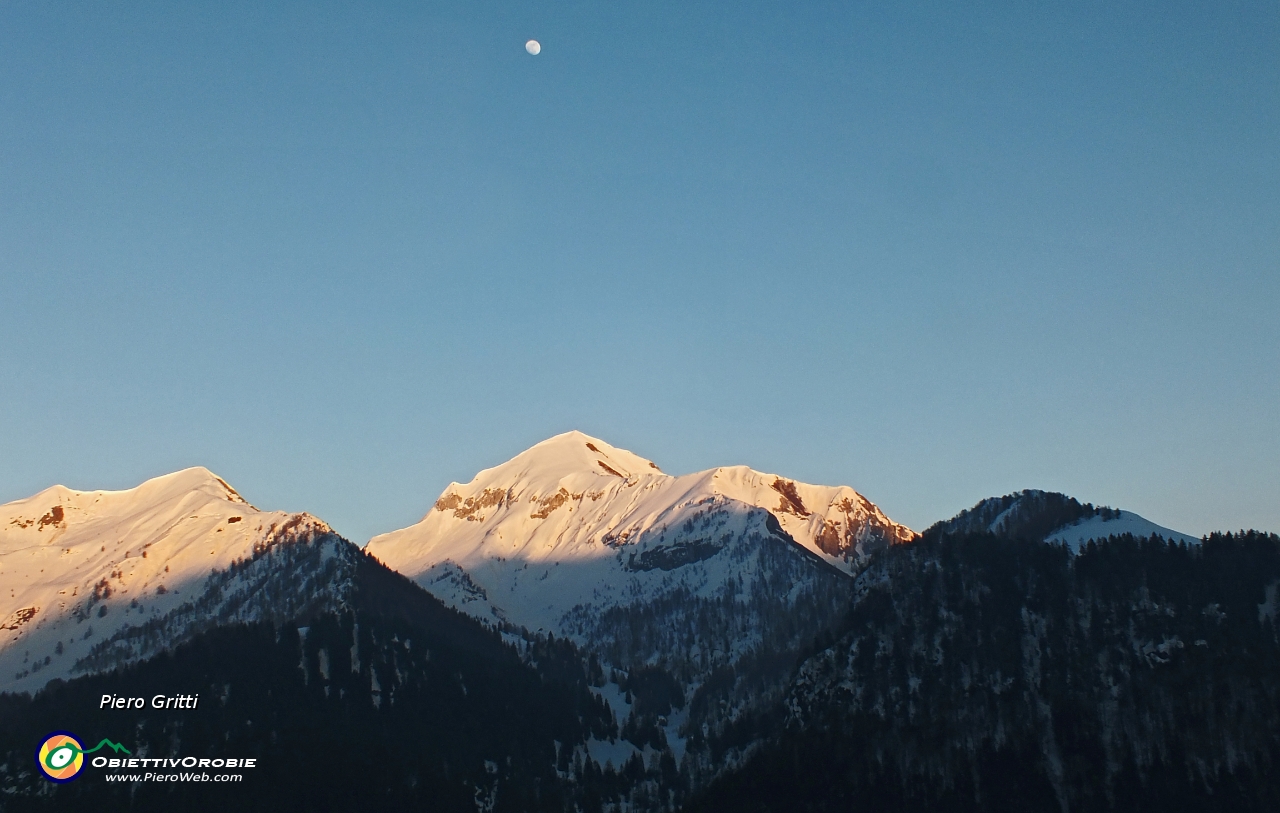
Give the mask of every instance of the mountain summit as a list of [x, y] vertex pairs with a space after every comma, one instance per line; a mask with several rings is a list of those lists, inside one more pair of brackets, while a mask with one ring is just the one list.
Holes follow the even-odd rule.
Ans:
[[676, 477], [663, 473], [654, 462], [574, 430], [545, 440], [500, 465], [480, 472], [467, 484], [451, 483], [419, 524], [373, 538], [366, 550], [445, 600], [472, 614], [554, 631], [571, 608], [632, 589], [627, 576], [654, 571], [669, 572], [685, 565], [712, 560], [724, 546], [725, 534], [754, 512], [763, 529], [766, 515], [775, 529], [818, 559], [846, 572], [854, 571], [873, 550], [916, 538], [913, 531], [888, 519], [876, 506], [849, 487], [812, 486], [740, 466], [719, 468]]
[[1130, 535], [1145, 538], [1156, 536], [1175, 542], [1195, 544], [1201, 541], [1196, 537], [1160, 526], [1132, 512], [1083, 503], [1062, 493], [1029, 489], [999, 497], [988, 498], [948, 519], [931, 526], [925, 533], [965, 534], [970, 533], [991, 533], [1005, 538], [1064, 544], [1077, 551], [1090, 540], [1104, 540], [1112, 536]]
[[[281, 611], [296, 611], [289, 596], [276, 596], [274, 606], [254, 590], [264, 578], [278, 578], [287, 568], [284, 556], [269, 569], [253, 563], [285, 542], [317, 541], [309, 556], [321, 556], [317, 548], [327, 546], [330, 559], [339, 549], [339, 539], [323, 521], [307, 514], [259, 511], [210, 470], [198, 466], [152, 479], [124, 491], [77, 491], [58, 484], [31, 497], [0, 506], [0, 689], [38, 689], [52, 679], [118, 666], [167, 648], [216, 621], [256, 620]], [[308, 603], [332, 598], [330, 586], [317, 583], [292, 598]], [[341, 552], [348, 558], [359, 553], [347, 542]]]
[[812, 486], [739, 466], [718, 468], [677, 477], [663, 473], [654, 462], [574, 430], [543, 441], [501, 465], [481, 472], [467, 484], [451, 483], [419, 524], [371, 539], [367, 549], [395, 569], [414, 577], [447, 560], [465, 567], [483, 562], [512, 561], [524, 566], [611, 557], [619, 550], [642, 554], [646, 543], [675, 529], [695, 507], [717, 502], [767, 510], [790, 538], [815, 555], [848, 573], [873, 550], [915, 538], [916, 533], [886, 517], [875, 505], [849, 487]]

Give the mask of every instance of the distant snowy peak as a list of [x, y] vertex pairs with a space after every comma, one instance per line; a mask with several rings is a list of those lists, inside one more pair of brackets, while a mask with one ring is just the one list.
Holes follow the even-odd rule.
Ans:
[[876, 548], [913, 539], [916, 533], [886, 517], [880, 509], [849, 487], [812, 486], [740, 466], [720, 468], [677, 477], [664, 474], [654, 462], [574, 430], [542, 442], [501, 465], [481, 472], [467, 484], [451, 483], [421, 522], [414, 526], [372, 539], [367, 549], [390, 566], [413, 577], [446, 560], [467, 568], [493, 558], [540, 562], [572, 561], [612, 556], [616, 549], [688, 521], [689, 507], [720, 500], [741, 504], [743, 511], [761, 507], [774, 515], [783, 530], [804, 547], [842, 569], [853, 570], [858, 560]]
[[1130, 534], [1141, 537], [1160, 536], [1174, 541], [1199, 542], [1197, 538], [1155, 524], [1131, 512], [1084, 503], [1061, 493], [1036, 490], [1025, 490], [1001, 497], [989, 498], [949, 519], [932, 526], [926, 533], [991, 533], [1005, 537], [1066, 544], [1077, 550], [1091, 539], [1104, 539], [1109, 536]]
[[[227, 503], [258, 511], [220, 477], [203, 467], [194, 467], [151, 479], [134, 488], [120, 491], [77, 491], [62, 485], [55, 485], [31, 497], [0, 506], [0, 518], [5, 519], [0, 534], [13, 527], [23, 529], [34, 526], [37, 532], [52, 524], [79, 524], [73, 517], [86, 518], [142, 512], [179, 500], [191, 503]], [[48, 516], [55, 507], [67, 512], [65, 522], [53, 523]], [[37, 521], [33, 515], [40, 512], [42, 505], [50, 508]]]
[[[311, 515], [258, 511], [220, 477], [205, 468], [192, 468], [149, 480], [136, 488], [120, 491], [78, 491], [58, 485], [22, 500], [0, 505], [0, 688], [37, 687], [54, 677], [67, 677], [102, 641], [128, 628], [161, 620], [205, 591], [211, 578], [255, 559], [284, 541], [337, 538], [327, 524]], [[235, 590], [228, 589], [206, 608], [211, 612], [225, 610]]]
[[569, 479], [586, 483], [592, 483], [591, 477], [619, 477], [625, 479], [662, 474], [656, 464], [631, 452], [616, 448], [600, 440], [578, 431], [570, 431], [542, 441], [499, 466], [480, 471], [466, 486], [454, 483], [445, 492], [456, 489], [474, 490], [477, 485], [505, 482], [523, 482], [535, 487], [543, 487]]

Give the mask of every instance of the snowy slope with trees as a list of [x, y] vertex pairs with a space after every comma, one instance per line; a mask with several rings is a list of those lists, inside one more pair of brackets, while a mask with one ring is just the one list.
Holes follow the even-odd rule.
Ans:
[[991, 533], [1004, 537], [1067, 545], [1077, 552], [1090, 540], [1104, 540], [1111, 536], [1158, 537], [1173, 541], [1194, 544], [1200, 542], [1198, 538], [1160, 526], [1132, 512], [1081, 502], [1062, 493], [1030, 489], [997, 497], [989, 498], [947, 520], [935, 524], [928, 530], [952, 534], [975, 533]]
[[1078, 552], [1089, 540], [1104, 540], [1112, 536], [1123, 536], [1128, 535], [1139, 538], [1155, 536], [1176, 542], [1195, 544], [1201, 542], [1199, 538], [1158, 525], [1132, 512], [1120, 510], [1109, 516], [1097, 515], [1058, 529], [1045, 538], [1045, 542], [1066, 544]]

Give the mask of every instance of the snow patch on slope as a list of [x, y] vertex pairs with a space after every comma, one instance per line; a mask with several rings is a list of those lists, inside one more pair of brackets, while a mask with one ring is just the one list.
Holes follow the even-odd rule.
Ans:
[[1134, 513], [1121, 510], [1118, 517], [1110, 519], [1099, 516], [1091, 517], [1057, 530], [1046, 537], [1045, 542], [1067, 544], [1074, 551], [1079, 551], [1089, 540], [1104, 540], [1109, 537], [1129, 534], [1141, 538], [1148, 538], [1153, 535], [1159, 536], [1171, 541], [1197, 545], [1201, 539], [1160, 526]]

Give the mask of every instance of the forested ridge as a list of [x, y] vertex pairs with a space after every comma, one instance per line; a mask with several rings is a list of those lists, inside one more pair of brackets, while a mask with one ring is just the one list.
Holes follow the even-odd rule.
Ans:
[[838, 642], [806, 661], [777, 717], [785, 721], [780, 732], [756, 732], [768, 741], [743, 769], [725, 776], [691, 803], [689, 810], [1151, 811], [1280, 809], [1280, 786], [1274, 778], [1280, 753], [1280, 656], [1276, 630], [1277, 587], [1280, 583], [1280, 537], [1254, 532], [1212, 535], [1199, 546], [1125, 536], [1088, 544], [1079, 554], [1019, 536], [933, 530], [917, 543], [883, 551], [861, 577]]

